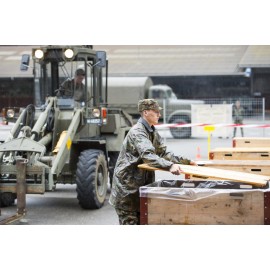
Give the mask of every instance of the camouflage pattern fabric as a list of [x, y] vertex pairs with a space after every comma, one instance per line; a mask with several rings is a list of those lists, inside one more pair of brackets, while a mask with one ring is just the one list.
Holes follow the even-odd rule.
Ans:
[[[241, 124], [241, 125], [243, 124], [243, 120], [244, 114], [245, 112], [243, 107], [238, 107], [234, 106], [233, 109], [234, 124]], [[237, 136], [236, 135], [237, 128], [235, 126], [233, 132], [233, 137]], [[242, 137], [244, 137], [244, 134], [243, 127], [240, 127]]]
[[81, 102], [85, 100], [84, 97], [84, 91], [85, 85], [83, 84], [76, 84], [75, 86], [74, 79], [70, 80], [71, 79], [68, 79], [62, 83], [58, 93], [57, 92], [57, 96], [63, 96], [67, 97], [74, 98], [75, 101]]
[[243, 121], [244, 111], [243, 107], [240, 107], [238, 108], [234, 106], [233, 108], [233, 112], [234, 122], [236, 124], [243, 124]]
[[160, 107], [157, 101], [153, 99], [143, 99], [138, 102], [138, 111], [141, 112], [145, 110], [162, 110], [162, 107]]
[[165, 146], [161, 137], [154, 127], [150, 127], [148, 123], [141, 117], [137, 122], [138, 123], [131, 128], [124, 141], [115, 167], [111, 192], [109, 200], [109, 203], [116, 208], [127, 211], [139, 212], [139, 188], [154, 182], [155, 180], [155, 173], [137, 168], [139, 164], [146, 163], [151, 166], [169, 170], [169, 169], [173, 163], [186, 164], [190, 164], [190, 160], [182, 157], [176, 156], [172, 153], [167, 151], [167, 147]]
[[135, 212], [127, 211], [119, 209], [115, 208], [117, 209], [115, 209], [119, 219], [119, 224], [122, 225], [139, 225], [140, 223], [140, 214], [139, 212]]

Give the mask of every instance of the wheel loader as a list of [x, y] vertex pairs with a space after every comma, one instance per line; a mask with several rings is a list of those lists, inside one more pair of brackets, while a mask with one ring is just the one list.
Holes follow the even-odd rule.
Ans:
[[[97, 209], [102, 207], [106, 198], [107, 190], [120, 149], [123, 140], [132, 125], [132, 119], [126, 112], [118, 108], [108, 108], [107, 99], [108, 94], [107, 89], [108, 63], [105, 51], [94, 51], [92, 46], [42, 46], [32, 49], [32, 56], [23, 54], [21, 64], [21, 71], [33, 69], [35, 104], [30, 104], [16, 113], [11, 109], [5, 110], [4, 120], [15, 123], [4, 143], [0, 144], [0, 195], [1, 207], [12, 205], [21, 193], [30, 194], [43, 194], [48, 191], [53, 191], [58, 184], [76, 184], [77, 198], [81, 207], [85, 209]], [[83, 83], [83, 100], [76, 101], [73, 96], [59, 95], [63, 81], [72, 80], [77, 69], [83, 70], [85, 77]]]

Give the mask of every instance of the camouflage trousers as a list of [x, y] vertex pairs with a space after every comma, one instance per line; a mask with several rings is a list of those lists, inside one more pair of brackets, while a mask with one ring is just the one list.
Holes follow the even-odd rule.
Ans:
[[140, 223], [140, 213], [135, 211], [126, 211], [121, 209], [115, 208], [117, 214], [119, 219], [119, 224], [122, 225], [139, 225]]

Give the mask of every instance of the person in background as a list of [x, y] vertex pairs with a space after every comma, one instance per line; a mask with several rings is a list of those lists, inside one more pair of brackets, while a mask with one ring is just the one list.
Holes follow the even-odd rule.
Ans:
[[109, 202], [115, 209], [118, 216], [120, 225], [140, 225], [139, 187], [155, 182], [155, 172], [143, 170], [138, 168], [138, 165], [145, 163], [153, 167], [160, 168], [170, 171], [172, 174], [179, 175], [181, 174], [181, 164], [190, 165], [196, 165], [196, 163], [184, 157], [174, 155], [172, 152], [167, 151], [167, 147], [163, 144], [163, 140], [153, 125], [159, 124], [158, 123], [161, 108], [156, 100], [152, 99], [146, 99], [138, 101], [138, 111], [140, 112], [141, 116], [136, 125], [132, 127], [125, 138], [118, 158], [116, 164], [114, 172], [111, 192]]
[[57, 91], [57, 96], [60, 97], [60, 96], [72, 98], [77, 102], [81, 102], [85, 101], [84, 92], [85, 94], [85, 86], [83, 82], [83, 81], [85, 78], [85, 73], [84, 69], [80, 68], [76, 70], [74, 78], [65, 80]]
[[[241, 124], [242, 126], [243, 122], [244, 113], [244, 109], [241, 105], [240, 101], [238, 100], [233, 107], [233, 116], [234, 124]], [[234, 127], [233, 136], [234, 138], [236, 135], [236, 133], [237, 127]], [[240, 127], [242, 137], [244, 137], [244, 134], [243, 127]]]

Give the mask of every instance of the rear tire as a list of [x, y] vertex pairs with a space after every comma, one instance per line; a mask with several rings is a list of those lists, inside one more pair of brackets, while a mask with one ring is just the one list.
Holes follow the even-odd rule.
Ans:
[[8, 207], [14, 205], [16, 197], [17, 197], [15, 193], [7, 192], [3, 192], [5, 193], [0, 193], [0, 206], [3, 207]]
[[86, 150], [80, 153], [78, 164], [77, 162], [76, 180], [77, 188], [76, 187], [77, 194], [77, 198], [82, 208], [87, 209], [97, 209], [102, 207], [106, 198], [108, 178], [108, 173], [107, 164], [104, 153], [99, 150]]

